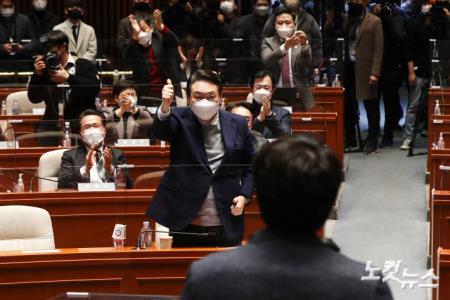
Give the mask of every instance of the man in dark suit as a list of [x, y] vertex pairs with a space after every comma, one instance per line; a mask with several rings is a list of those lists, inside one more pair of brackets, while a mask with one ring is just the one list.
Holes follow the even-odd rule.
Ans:
[[[125, 164], [125, 159], [121, 151], [116, 149], [112, 149], [104, 145], [106, 130], [104, 124], [105, 120], [103, 115], [95, 110], [88, 110], [83, 112], [80, 116], [80, 133], [82, 137], [82, 145], [64, 152], [58, 177], [58, 189], [69, 188], [76, 188], [78, 183], [89, 182], [114, 182], [114, 176], [117, 171], [116, 166], [121, 164]], [[131, 184], [127, 177], [127, 186], [130, 188]]]
[[[320, 240], [315, 232], [322, 227], [335, 201], [343, 176], [340, 162], [330, 150], [321, 146], [317, 141], [307, 136], [301, 135], [293, 137], [285, 137], [263, 147], [253, 162], [253, 170], [257, 195], [262, 215], [267, 227], [252, 238], [248, 245], [234, 250], [212, 255], [192, 264], [182, 296], [182, 300], [223, 299], [262, 299], [345, 300], [349, 299], [360, 300], [393, 300], [388, 285], [380, 279], [375, 281], [361, 281], [362, 277], [368, 275], [364, 265], [339, 254], [335, 247], [331, 247]], [[221, 280], [210, 280], [217, 277]]]
[[32, 66], [30, 60], [36, 45], [36, 38], [33, 31], [31, 23], [28, 17], [15, 11], [15, 1], [11, 0], [0, 0], [0, 6], [1, 10], [0, 17], [0, 71], [6, 72], [31, 70]]
[[32, 10], [28, 14], [28, 16], [32, 25], [33, 30], [36, 37], [40, 37], [53, 29], [60, 21], [59, 17], [57, 16], [47, 9], [47, 0], [32, 0]]
[[219, 104], [221, 100], [222, 86], [219, 77], [210, 71], [198, 70], [192, 77], [187, 92], [191, 108], [170, 108], [174, 92], [170, 79], [163, 89], [163, 102], [158, 110], [154, 125], [154, 134], [157, 139], [169, 141], [171, 145], [170, 156], [171, 164], [163, 176], [150, 204], [147, 215], [170, 230], [204, 234], [195, 236], [174, 234], [174, 246], [228, 246], [238, 244], [243, 236], [243, 211], [253, 192], [253, 181], [250, 165], [254, 152], [250, 133], [245, 118], [225, 111], [219, 111]]
[[310, 76], [312, 73], [312, 59], [311, 48], [306, 33], [302, 31], [295, 31], [295, 16], [288, 8], [278, 8], [273, 19], [275, 24], [276, 34], [263, 40], [261, 50], [261, 56], [264, 66], [274, 77], [276, 86], [286, 88], [296, 88], [298, 94], [306, 108], [310, 108], [314, 106], [314, 99], [310, 90]]
[[[100, 85], [96, 69], [90, 61], [80, 58], [75, 60], [68, 51], [68, 37], [61, 31], [51, 31], [41, 37], [40, 42], [47, 53], [51, 53], [55, 56], [54, 67], [49, 59], [45, 62], [45, 56], [38, 56], [35, 60], [34, 65], [35, 69], [28, 86], [28, 97], [32, 103], [46, 102], [46, 109], [42, 121], [36, 126], [36, 132], [59, 131], [59, 109], [58, 104], [62, 99], [64, 103], [64, 119], [71, 122], [72, 132], [78, 132], [79, 126], [78, 116], [86, 109], [95, 109], [95, 98], [99, 91]], [[39, 139], [39, 143], [44, 146], [56, 146], [59, 142], [58, 138], [47, 138]]]
[[253, 81], [253, 97], [251, 105], [251, 110], [253, 117], [253, 130], [261, 133], [266, 139], [272, 139], [291, 134], [291, 115], [289, 111], [282, 107], [274, 106], [272, 105], [273, 85], [272, 76], [270, 72], [264, 70], [255, 74]]

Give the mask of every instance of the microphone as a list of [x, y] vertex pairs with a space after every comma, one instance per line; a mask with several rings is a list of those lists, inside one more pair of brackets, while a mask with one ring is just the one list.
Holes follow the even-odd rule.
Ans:
[[139, 233], [136, 245], [136, 249], [138, 250], [142, 248], [141, 247], [142, 238], [145, 233], [149, 233], [153, 232], [158, 233], [163, 233], [176, 234], [194, 236], [204, 236], [202, 237], [213, 236], [217, 234], [213, 232], [209, 233], [202, 233], [184, 232], [174, 231], [168, 230], [170, 231], [155, 230], [149, 229], [151, 230], [146, 230], [142, 231]]
[[60, 181], [56, 180], [55, 180], [47, 178], [41, 177], [37, 175], [33, 175], [33, 176], [30, 181], [29, 190], [29, 192], [33, 192], [32, 188], [33, 182], [35, 178], [40, 179], [47, 181], [54, 182], [58, 183]]

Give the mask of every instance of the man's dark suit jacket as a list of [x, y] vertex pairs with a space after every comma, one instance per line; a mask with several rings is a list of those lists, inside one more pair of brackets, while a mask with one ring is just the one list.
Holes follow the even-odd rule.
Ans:
[[379, 281], [361, 281], [361, 276], [368, 276], [364, 265], [348, 258], [340, 254], [335, 250], [324, 244], [314, 236], [306, 237], [296, 236], [295, 239], [287, 240], [266, 230], [259, 233], [251, 239], [248, 246], [241, 247], [232, 251], [215, 254], [193, 263], [189, 272], [181, 300], [225, 299], [256, 300], [264, 299], [303, 300], [389, 300], [393, 299], [387, 284]]
[[[68, 101], [64, 107], [64, 119], [71, 122], [73, 132], [78, 132], [79, 122], [78, 117], [85, 109], [96, 109], [95, 104], [95, 98], [100, 89], [100, 84], [95, 67], [91, 62], [85, 59], [79, 58], [76, 62], [74, 75], [70, 75], [67, 82], [70, 86], [71, 90]], [[58, 120], [58, 102], [63, 96], [64, 92], [63, 88], [58, 87], [55, 83], [50, 80], [48, 73], [44, 70], [44, 74], [40, 76], [33, 74], [28, 87], [28, 96], [31, 102], [38, 103], [45, 100], [46, 107], [43, 120], [38, 126], [41, 130], [37, 131], [43, 131], [48, 128], [48, 130], [54, 130], [57, 128], [51, 128], [53, 124], [47, 121]]]
[[292, 126], [291, 115], [285, 108], [276, 106], [272, 106], [272, 116], [264, 120], [266, 121], [260, 122], [257, 118], [261, 109], [261, 105], [254, 100], [253, 99], [252, 105], [253, 125], [252, 130], [256, 131], [261, 132], [264, 138], [269, 139], [278, 138], [284, 135], [290, 135]]
[[[80, 168], [84, 166], [86, 160], [87, 150], [84, 145], [65, 151], [62, 157], [60, 170], [58, 176], [58, 189], [77, 188], [77, 183], [89, 182], [89, 178], [87, 179], [83, 178], [80, 172]], [[126, 163], [125, 158], [121, 150], [116, 149], [112, 149], [113, 158], [112, 162], [113, 166], [115, 166]], [[127, 184], [127, 188], [131, 188], [132, 184], [126, 173]], [[114, 182], [114, 176], [108, 176], [108, 182]]]
[[147, 211], [147, 215], [162, 225], [174, 230], [184, 229], [195, 218], [203, 203], [212, 184], [219, 216], [227, 236], [235, 238], [241, 237], [243, 233], [243, 216], [235, 216], [231, 214], [232, 199], [240, 194], [250, 198], [253, 192], [253, 178], [250, 165], [254, 152], [250, 131], [247, 126], [245, 118], [228, 112], [220, 111], [219, 115], [220, 125], [225, 151], [221, 164], [213, 175], [208, 164], [201, 125], [190, 108], [171, 108], [170, 117], [161, 122], [157, 116], [154, 125], [154, 132], [157, 139], [169, 141], [171, 145], [170, 159], [171, 163], [161, 180]]

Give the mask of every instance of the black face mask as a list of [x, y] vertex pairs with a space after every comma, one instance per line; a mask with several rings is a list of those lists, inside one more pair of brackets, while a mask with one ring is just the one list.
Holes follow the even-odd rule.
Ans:
[[362, 4], [354, 3], [348, 3], [348, 15], [351, 17], [357, 17], [362, 15], [363, 11], [364, 8]]
[[145, 12], [150, 10], [149, 4], [144, 2], [138, 2], [133, 5], [133, 9], [136, 11]]
[[78, 9], [70, 9], [72, 10], [68, 10], [68, 17], [73, 20], [80, 20], [82, 16], [82, 11]]

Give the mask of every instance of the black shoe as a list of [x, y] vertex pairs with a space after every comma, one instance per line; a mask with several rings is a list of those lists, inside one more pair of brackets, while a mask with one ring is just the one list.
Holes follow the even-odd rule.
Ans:
[[381, 142], [380, 141], [379, 147], [382, 148], [388, 148], [392, 147], [393, 143], [393, 136], [391, 135], [384, 135]]
[[346, 143], [345, 146], [344, 152], [346, 153], [355, 152], [359, 150], [359, 148], [356, 142], [356, 141], [354, 142]]
[[377, 143], [378, 143], [377, 139], [371, 139], [373, 140], [368, 140], [365, 145], [363, 150], [365, 154], [375, 154], [377, 151], [378, 147]]

